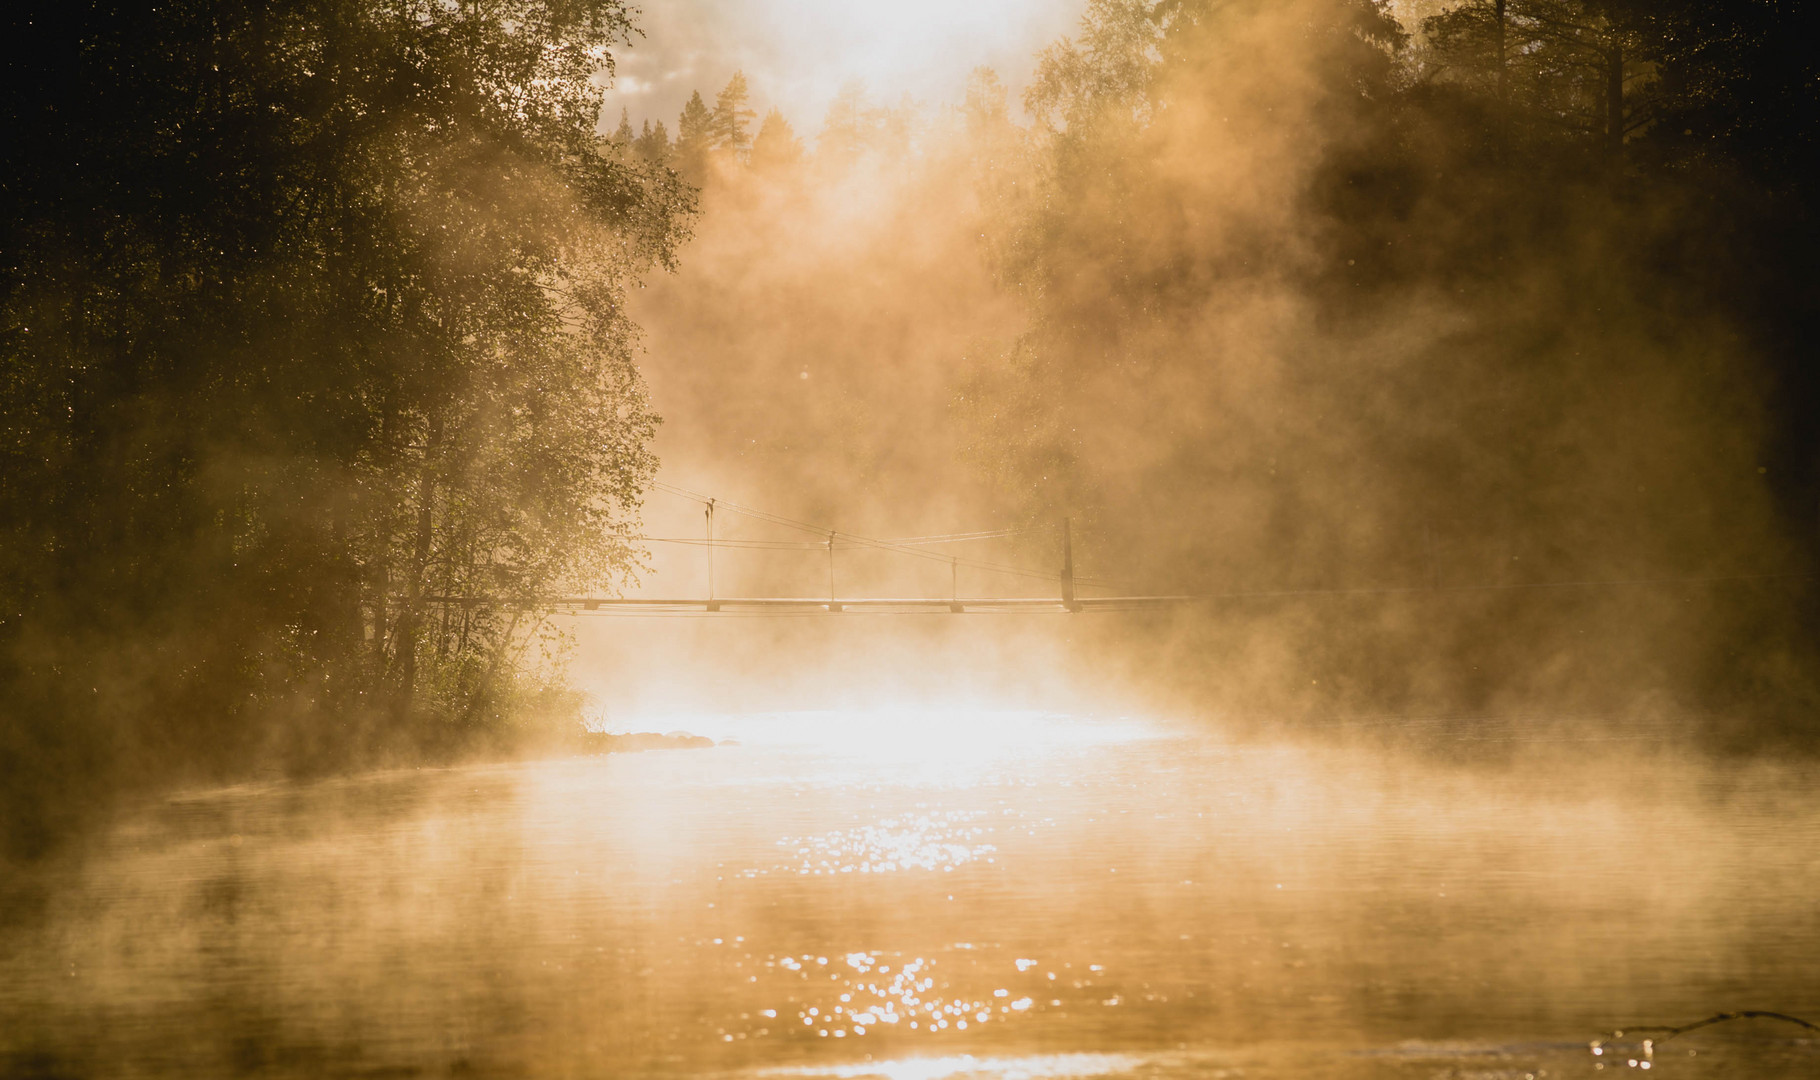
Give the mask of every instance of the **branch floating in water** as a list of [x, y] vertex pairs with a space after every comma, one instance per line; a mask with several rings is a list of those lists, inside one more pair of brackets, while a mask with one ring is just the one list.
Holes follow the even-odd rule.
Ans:
[[[1719, 1013], [1692, 1023], [1676, 1027], [1663, 1026], [1635, 1027], [1628, 1029], [1634, 1034], [1648, 1033], [1659, 1034], [1659, 1037], [1642, 1040], [1644, 1059], [1651, 1057], [1655, 1046], [1692, 1031], [1719, 1023], [1743, 1019], [1770, 1019], [1788, 1022], [1813, 1031], [1820, 1031], [1820, 1025], [1798, 1017], [1773, 1011], [1757, 1010], [1745, 1010]], [[1620, 1029], [1592, 1041], [1589, 1048], [1594, 1056], [1602, 1056], [1606, 1039], [1623, 1038], [1626, 1029]]]

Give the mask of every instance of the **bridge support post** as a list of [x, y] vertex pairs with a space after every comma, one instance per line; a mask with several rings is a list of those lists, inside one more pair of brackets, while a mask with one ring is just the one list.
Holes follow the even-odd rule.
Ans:
[[1071, 519], [1065, 517], [1063, 523], [1063, 563], [1060, 583], [1064, 608], [1070, 612], [1079, 612], [1080, 606], [1075, 599], [1074, 580], [1074, 569], [1072, 555]]

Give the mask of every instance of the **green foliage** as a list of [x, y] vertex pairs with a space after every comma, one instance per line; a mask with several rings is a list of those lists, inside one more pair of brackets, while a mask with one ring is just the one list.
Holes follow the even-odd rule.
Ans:
[[440, 742], [496, 714], [531, 621], [493, 607], [448, 605], [444, 598], [513, 597], [606, 586], [636, 566], [632, 520], [654, 463], [647, 447], [654, 423], [635, 366], [624, 295], [651, 266], [670, 266], [693, 209], [693, 193], [673, 174], [595, 135], [602, 92], [593, 80], [631, 27], [617, 0], [513, 0], [488, 6], [300, 1], [90, 6], [14, 13], [3, 134], [0, 315], [0, 681], [8, 700], [0, 735], [0, 782], [12, 838], [27, 848], [51, 835], [46, 784], [110, 785], [187, 768], [207, 776], [260, 758], [325, 764], [359, 752]]

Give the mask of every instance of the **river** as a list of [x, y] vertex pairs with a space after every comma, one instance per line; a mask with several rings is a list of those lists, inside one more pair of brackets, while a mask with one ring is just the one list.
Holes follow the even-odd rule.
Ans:
[[1789, 1023], [1739, 1020], [1645, 1047], [1632, 1025], [1674, 1025], [1733, 1008], [1820, 1015], [1820, 800], [1794, 767], [1684, 763], [1598, 740], [1468, 766], [1359, 747], [1234, 742], [1136, 719], [961, 708], [666, 718], [662, 723], [729, 741], [712, 749], [583, 756], [186, 793], [127, 817], [53, 892], [43, 913], [0, 934], [0, 1068], [16, 1076], [523, 1077], [1405, 1077], [1497, 1080], [1642, 1072], [1673, 1077], [1820, 1075], [1820, 1040]]

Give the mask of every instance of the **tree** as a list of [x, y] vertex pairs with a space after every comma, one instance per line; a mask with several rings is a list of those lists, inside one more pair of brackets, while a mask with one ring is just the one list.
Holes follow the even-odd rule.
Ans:
[[718, 94], [711, 118], [713, 148], [742, 156], [751, 148], [751, 137], [747, 130], [747, 123], [757, 115], [748, 107], [749, 95], [747, 81], [742, 72], [736, 71], [726, 86]]
[[[1005, 280], [1026, 302], [1029, 330], [999, 347], [962, 396], [978, 425], [977, 455], [1034, 520], [1084, 519], [1127, 576], [1166, 588], [1328, 590], [1352, 582], [1460, 585], [1809, 571], [1820, 557], [1813, 340], [1818, 304], [1803, 268], [1815, 241], [1811, 173], [1792, 159], [1813, 138], [1815, 60], [1797, 45], [1789, 5], [1474, 0], [1429, 22], [1426, 49], [1414, 51], [1385, 4], [1355, 0], [1098, 2], [1075, 35], [1044, 53], [1026, 101], [1039, 123], [1014, 186], [986, 167], [982, 203], [1004, 215], [988, 241]], [[1719, 720], [1708, 734], [1815, 741], [1820, 590], [1773, 596], [1743, 588], [1705, 593], [1508, 592], [1363, 606], [1261, 605], [1252, 618], [1230, 609], [1170, 642], [1230, 711], [1416, 713], [1514, 700], [1595, 714], [1646, 688]], [[1298, 687], [1281, 678], [1283, 656], [1330, 673]]]
[[679, 117], [678, 135], [673, 146], [678, 169], [682, 174], [698, 182], [705, 176], [709, 152], [715, 147], [715, 130], [714, 117], [697, 90], [685, 105]]
[[1669, 0], [1643, 8], [1635, 15], [1657, 74], [1654, 99], [1657, 122], [1648, 131], [1651, 149], [1679, 168], [1702, 162], [1735, 164], [1756, 178], [1786, 192], [1803, 185], [1811, 192], [1812, 171], [1803, 164], [1813, 159], [1820, 136], [1820, 56], [1789, 30], [1800, 17], [1791, 5], [1750, 0]]
[[[1141, 124], [1146, 118], [1151, 101], [1148, 91], [1154, 79], [1171, 8], [1151, 0], [1091, 0], [1082, 18], [1079, 39], [1064, 38], [1038, 55], [1038, 73], [1025, 95], [1026, 106], [1041, 124], [1055, 131], [1100, 119], [1127, 114]], [[1188, 5], [1181, 23], [1192, 19], [1193, 5]]]
[[1602, 3], [1597, 0], [1476, 0], [1424, 20], [1424, 32], [1441, 78], [1492, 93], [1509, 119], [1521, 123], [1524, 137], [1532, 142], [1575, 138], [1617, 157], [1628, 137], [1652, 121], [1650, 93], [1655, 81], [1655, 65], [1644, 53], [1647, 36], [1638, 12], [1621, 3]]
[[774, 107], [766, 115], [752, 144], [750, 158], [753, 168], [762, 170], [788, 167], [801, 161], [803, 154], [803, 145], [780, 110]]
[[673, 150], [668, 134], [662, 121], [658, 120], [655, 125], [647, 119], [643, 124], [641, 133], [635, 141], [634, 146], [639, 156], [652, 165], [667, 166], [673, 158]]
[[1000, 129], [1009, 123], [1008, 90], [996, 72], [988, 67], [977, 67], [970, 74], [963, 100], [962, 110], [970, 131], [977, 132]]
[[885, 119], [885, 111], [872, 105], [864, 85], [856, 80], [845, 83], [830, 104], [817, 145], [817, 152], [823, 159], [838, 162], [850, 162], [878, 144]]
[[67, 823], [58, 816], [100, 793], [173, 775], [222, 776], [274, 754], [289, 766], [321, 766], [367, 752], [446, 746], [518, 716], [538, 685], [517, 660], [539, 615], [501, 603], [566, 588], [608, 588], [638, 565], [632, 539], [654, 421], [644, 397], [623, 297], [646, 271], [671, 264], [693, 208], [693, 194], [671, 173], [624, 157], [597, 135], [601, 71], [631, 28], [620, 3], [511, 0], [485, 7], [431, 6], [404, 20], [379, 3], [58, 4], [11, 12], [0, 139], [0, 610], [0, 812], [13, 853], [41, 851]]

